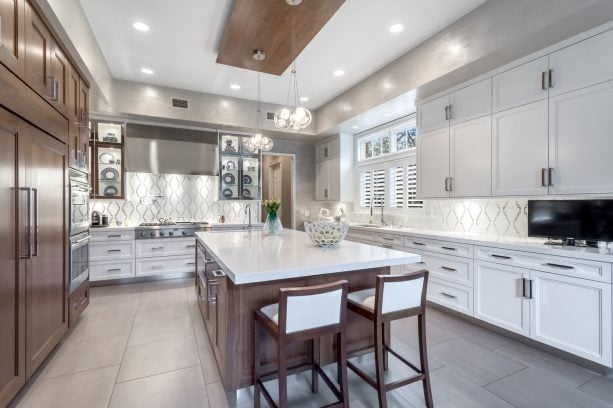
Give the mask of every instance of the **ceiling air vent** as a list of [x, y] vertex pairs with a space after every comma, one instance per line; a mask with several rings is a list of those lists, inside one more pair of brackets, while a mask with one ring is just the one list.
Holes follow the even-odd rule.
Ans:
[[172, 97], [171, 100], [171, 106], [176, 108], [185, 109], [189, 109], [190, 101], [186, 99], [184, 99]]
[[269, 120], [274, 120], [275, 113], [273, 112], [266, 112], [266, 119]]

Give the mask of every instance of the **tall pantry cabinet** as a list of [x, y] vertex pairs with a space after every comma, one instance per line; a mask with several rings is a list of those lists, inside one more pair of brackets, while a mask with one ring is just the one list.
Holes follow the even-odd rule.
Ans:
[[57, 40], [37, 6], [25, 0], [0, 0], [0, 147], [0, 270], [0, 407], [6, 407], [62, 338], [68, 328], [68, 234], [68, 166], [78, 167], [84, 160], [69, 160], [70, 133], [78, 133], [72, 153], [78, 159], [84, 157], [86, 144], [79, 133], [86, 133], [88, 85], [75, 67], [74, 61]]

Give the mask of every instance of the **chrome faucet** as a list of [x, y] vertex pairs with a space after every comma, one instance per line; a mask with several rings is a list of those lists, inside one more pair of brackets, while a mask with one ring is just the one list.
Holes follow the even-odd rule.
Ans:
[[371, 218], [373, 215], [373, 203], [374, 199], [378, 199], [380, 204], [381, 214], [380, 224], [383, 226], [387, 226], [387, 222], [384, 219], [384, 196], [382, 195], [377, 195], [379, 196], [375, 196], [373, 200], [371, 200]]
[[252, 218], [251, 209], [251, 204], [246, 204], [245, 209], [245, 213], [248, 217], [248, 223], [247, 228], [250, 232], [252, 229], [252, 221], [251, 216]]

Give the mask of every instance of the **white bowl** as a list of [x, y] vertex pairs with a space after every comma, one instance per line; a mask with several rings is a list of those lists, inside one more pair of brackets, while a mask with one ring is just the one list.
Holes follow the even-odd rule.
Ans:
[[335, 247], [344, 239], [348, 231], [349, 223], [342, 223], [331, 221], [314, 221], [304, 223], [305, 230], [312, 242], [322, 247]]

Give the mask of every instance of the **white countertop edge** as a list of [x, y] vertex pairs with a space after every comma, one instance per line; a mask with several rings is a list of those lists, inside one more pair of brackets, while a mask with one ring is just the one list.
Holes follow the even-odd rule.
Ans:
[[479, 234], [461, 233], [449, 231], [424, 230], [409, 228], [396, 228], [390, 227], [376, 228], [350, 224], [350, 229], [353, 229], [375, 233], [382, 233], [416, 237], [475, 245], [551, 255], [589, 260], [603, 262], [613, 263], [613, 251], [608, 249], [581, 247], [568, 247], [545, 245], [545, 239], [528, 237], [509, 237]]
[[99, 231], [100, 232], [119, 231], [117, 230], [126, 231], [130, 231], [135, 230], [136, 226], [116, 226], [96, 227], [90, 226], [89, 230], [90, 232], [91, 233]]

